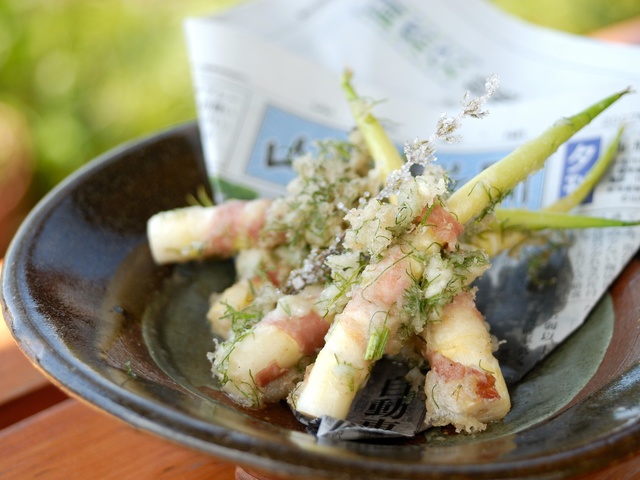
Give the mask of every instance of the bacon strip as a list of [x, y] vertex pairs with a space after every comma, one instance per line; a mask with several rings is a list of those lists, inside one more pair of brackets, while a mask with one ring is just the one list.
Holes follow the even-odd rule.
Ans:
[[427, 421], [436, 426], [452, 424], [459, 431], [471, 432], [485, 430], [487, 423], [503, 418], [510, 409], [510, 398], [498, 362], [493, 355], [491, 339], [487, 324], [475, 305], [474, 292], [468, 291], [457, 295], [452, 302], [444, 308], [439, 321], [428, 323], [423, 333], [426, 343], [424, 354], [431, 368], [426, 377], [425, 387], [427, 414]]

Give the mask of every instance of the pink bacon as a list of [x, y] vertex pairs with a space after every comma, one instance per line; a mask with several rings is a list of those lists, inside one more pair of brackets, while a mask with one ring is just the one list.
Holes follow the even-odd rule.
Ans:
[[[266, 326], [270, 325], [277, 328], [281, 333], [289, 336], [297, 343], [300, 359], [304, 357], [313, 357], [324, 344], [324, 338], [330, 325], [315, 309], [310, 311], [306, 315], [296, 316], [288, 316], [283, 312], [279, 310], [273, 310], [260, 322]], [[255, 378], [257, 386], [263, 389], [267, 388], [270, 383], [277, 380], [287, 373], [291, 367], [285, 367], [280, 365], [275, 358], [264, 368], [256, 373]]]

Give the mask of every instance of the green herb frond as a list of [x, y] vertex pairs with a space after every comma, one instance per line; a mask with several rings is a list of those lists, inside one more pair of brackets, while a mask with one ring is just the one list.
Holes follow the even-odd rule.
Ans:
[[236, 336], [245, 332], [255, 325], [260, 319], [263, 313], [251, 305], [241, 309], [237, 309], [227, 302], [220, 302], [225, 306], [225, 310], [223, 314], [220, 318], [225, 320], [229, 320], [231, 325], [231, 330]]
[[405, 202], [398, 206], [395, 221], [395, 227], [405, 227], [416, 215], [411, 207]]
[[[415, 332], [418, 333], [428, 321], [437, 321], [444, 307], [448, 304], [460, 293], [469, 290], [471, 281], [475, 278], [474, 272], [480, 271], [489, 264], [489, 258], [481, 250], [458, 250], [453, 252], [442, 251], [435, 255], [439, 255], [447, 271], [452, 272], [445, 284], [434, 293], [427, 295], [430, 287], [439, 283], [442, 278], [441, 274], [430, 276], [425, 274], [419, 277], [411, 275], [412, 282], [404, 293], [404, 312], [410, 319]], [[423, 265], [428, 265], [427, 256], [423, 261]]]
[[435, 393], [436, 384], [434, 384], [431, 389], [431, 397], [433, 402], [437, 409], [441, 408], [440, 407], [436, 400], [434, 391]]
[[390, 330], [387, 326], [387, 321], [389, 317], [389, 311], [385, 312], [378, 312], [383, 314], [385, 318], [381, 325], [376, 326], [370, 335], [365, 352], [364, 359], [367, 360], [376, 361], [380, 359], [384, 354], [385, 349], [390, 336]]
[[472, 188], [471, 194], [475, 188], [482, 188], [487, 196], [487, 203], [484, 209], [483, 208], [474, 219], [475, 222], [479, 222], [492, 213], [497, 205], [501, 204], [505, 198], [506, 198], [511, 194], [511, 190], [501, 190], [492, 186], [488, 186], [484, 184], [478, 183]]
[[250, 401], [251, 405], [255, 407], [259, 407], [262, 404], [261, 399], [265, 393], [258, 386], [253, 376], [253, 373], [250, 369], [248, 373], [251, 380], [251, 382], [232, 382], [237, 391], [243, 396]]
[[491, 370], [487, 369], [485, 369], [482, 365], [482, 360], [480, 359], [478, 363], [478, 366], [480, 370], [486, 373], [493, 375], [495, 375], [495, 372]]
[[357, 269], [349, 270], [351, 272], [349, 276], [338, 276], [332, 275], [332, 278], [335, 284], [338, 286], [341, 293], [342, 294], [346, 293], [347, 290], [357, 282], [362, 272], [366, 266], [366, 263], [362, 262]]
[[236, 345], [249, 335], [253, 333], [251, 329], [249, 329], [236, 336], [233, 337], [218, 345], [217, 350], [221, 350], [224, 351], [224, 356], [215, 362], [214, 367], [220, 377], [220, 382], [223, 386], [231, 380], [228, 374], [228, 368], [230, 356], [234, 350]]
[[354, 154], [360, 151], [360, 147], [357, 145], [347, 140], [333, 139], [325, 139], [314, 142], [317, 150], [317, 155], [320, 160], [327, 159], [339, 159], [345, 162], [349, 162]]
[[435, 201], [434, 203], [427, 208], [421, 218], [418, 224], [418, 226], [435, 226], [432, 224], [426, 224], [427, 220], [434, 209], [436, 205]]
[[462, 388], [462, 386], [460, 383], [454, 390], [451, 394], [451, 396], [456, 398], [457, 401], [459, 399], [459, 395]]

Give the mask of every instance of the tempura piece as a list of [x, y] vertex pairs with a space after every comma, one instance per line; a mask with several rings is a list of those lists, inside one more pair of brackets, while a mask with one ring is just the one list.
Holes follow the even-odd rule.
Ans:
[[488, 423], [502, 419], [511, 410], [510, 398], [500, 366], [493, 354], [498, 344], [490, 335], [489, 328], [482, 315], [476, 308], [473, 291], [467, 291], [457, 295], [452, 302], [444, 307], [438, 321], [428, 322], [421, 336], [424, 340], [423, 352], [429, 363], [430, 369], [426, 376], [425, 387], [427, 413], [425, 421], [434, 426], [453, 425], [458, 432], [463, 431], [472, 433], [484, 430]]
[[280, 298], [275, 309], [268, 313], [253, 327], [244, 331], [230, 340], [220, 344], [210, 356], [213, 366], [213, 371], [220, 381], [223, 391], [241, 405], [258, 409], [268, 403], [283, 399], [302, 378], [306, 366], [312, 361], [324, 342], [324, 337], [332, 321], [332, 317], [323, 316], [314, 308], [322, 287], [312, 286], [295, 295], [288, 295]]
[[264, 224], [265, 214], [271, 201], [264, 199], [250, 201], [239, 200], [229, 201], [217, 206], [203, 206], [195, 205], [162, 212], [151, 217], [147, 224], [147, 234], [152, 256], [155, 262], [159, 264], [177, 263], [200, 259], [212, 256], [228, 259], [239, 251], [257, 245]]
[[510, 408], [509, 394], [493, 351], [497, 345], [475, 304], [472, 282], [490, 266], [487, 253], [460, 241], [463, 231], [472, 237], [488, 224], [485, 220], [513, 187], [544, 165], [546, 158], [573, 134], [627, 92], [619, 92], [580, 113], [555, 124], [537, 138], [525, 144], [451, 194], [447, 174], [434, 163], [435, 140], [455, 141], [461, 118], [486, 116], [482, 106], [497, 88], [497, 77], [487, 80], [485, 96], [463, 99], [458, 116], [440, 118], [434, 136], [405, 147], [406, 161], [403, 165], [397, 151], [366, 103], [355, 92], [346, 73], [343, 84], [359, 128], [348, 142], [320, 142], [317, 156], [305, 155], [293, 162], [297, 177], [287, 186], [287, 195], [273, 200], [229, 201], [216, 207], [190, 207], [156, 215], [149, 221], [148, 232], [152, 255], [158, 264], [236, 255], [237, 283], [213, 297], [209, 317], [218, 340], [216, 350], [208, 356], [223, 390], [240, 405], [257, 408], [287, 397], [293, 408], [306, 417], [345, 417], [357, 392], [365, 385], [374, 363], [384, 355], [404, 354], [416, 338], [423, 339], [422, 353], [431, 367], [425, 381], [427, 420], [434, 425], [453, 424], [457, 431], [475, 432], [504, 417]]
[[391, 355], [399, 353], [410, 337], [422, 331], [426, 322], [438, 322], [441, 311], [453, 297], [469, 288], [470, 283], [488, 267], [488, 260], [483, 254], [473, 250], [466, 251], [457, 244], [457, 236], [463, 228], [446, 209], [439, 205], [434, 205], [410, 233], [401, 237], [382, 253], [380, 260], [369, 264], [363, 271], [358, 282], [351, 290], [348, 302], [341, 313], [337, 315], [326, 339], [326, 343], [313, 365], [309, 367], [304, 380], [291, 395], [290, 401], [295, 410], [305, 416], [313, 418], [325, 415], [341, 419], [345, 418], [357, 393], [365, 384], [374, 363], [385, 354]]

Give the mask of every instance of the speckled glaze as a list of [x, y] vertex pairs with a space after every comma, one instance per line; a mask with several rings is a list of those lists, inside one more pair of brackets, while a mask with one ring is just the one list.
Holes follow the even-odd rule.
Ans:
[[297, 477], [399, 479], [567, 478], [619, 461], [640, 450], [640, 294], [640, 261], [634, 258], [582, 328], [512, 390], [514, 409], [503, 422], [490, 426], [486, 432], [471, 437], [439, 429], [409, 441], [376, 444], [323, 442], [306, 433], [283, 404], [256, 413], [238, 408], [221, 395], [209, 375], [205, 353], [213, 347], [203, 316], [211, 290], [223, 288], [233, 280], [233, 265], [229, 262], [208, 262], [177, 267], [156, 267], [151, 260], [145, 234], [146, 220], [155, 212], [185, 205], [186, 197], [206, 182], [197, 127], [191, 123], [117, 149], [87, 165], [48, 195], [32, 212], [16, 236], [5, 259], [2, 283], [4, 315], [14, 336], [30, 360], [68, 392], [137, 427], [185, 445], [255, 469]]

